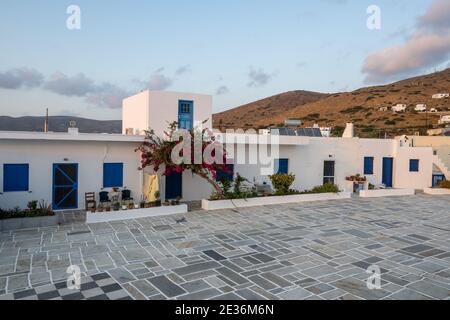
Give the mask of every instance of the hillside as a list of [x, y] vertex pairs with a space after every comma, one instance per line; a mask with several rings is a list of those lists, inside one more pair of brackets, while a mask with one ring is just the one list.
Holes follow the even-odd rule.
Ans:
[[[285, 96], [287, 93], [272, 97], [270, 105], [262, 100], [217, 114], [213, 118], [216, 125], [221, 118], [224, 128], [248, 128], [251, 123], [253, 128], [259, 128], [282, 124], [286, 118], [301, 118], [307, 126], [316, 123], [321, 125], [335, 127], [340, 132], [347, 122], [354, 122], [363, 136], [375, 136], [382, 130], [395, 133], [403, 131], [409, 133], [420, 129], [424, 130], [426, 124], [436, 124], [439, 118], [439, 114], [409, 112], [402, 114], [395, 114], [390, 111], [379, 111], [379, 107], [383, 106], [390, 107], [398, 103], [407, 104], [411, 110], [416, 104], [425, 103], [430, 108], [436, 108], [443, 111], [450, 110], [450, 99], [444, 99], [440, 100], [431, 98], [434, 93], [450, 92], [450, 68], [440, 72], [408, 79], [387, 85], [362, 88], [351, 92], [345, 92], [327, 95], [315, 101], [307, 103], [300, 101], [294, 107], [295, 101], [290, 101], [288, 108], [283, 106], [284, 101], [276, 97]], [[249, 105], [254, 106], [259, 106], [263, 112], [253, 111], [256, 116], [249, 121], [244, 116]]]
[[[77, 117], [61, 116], [51, 116], [49, 119], [49, 131], [58, 132], [67, 132], [70, 121], [75, 121], [80, 132], [87, 133], [122, 133], [122, 125], [120, 120], [112, 120], [104, 121], [81, 118]], [[0, 116], [0, 130], [9, 131], [43, 131], [45, 119], [44, 117], [31, 117], [31, 116], [15, 118], [6, 116]]]
[[328, 95], [320, 93], [300, 90], [297, 91], [292, 91], [280, 94], [254, 102], [229, 110], [219, 113], [213, 115], [214, 126], [219, 128], [219, 126], [240, 128], [253, 126], [255, 122], [259, 122], [263, 119], [268, 119], [276, 117], [280, 114], [291, 110], [301, 105], [317, 101], [328, 96]]

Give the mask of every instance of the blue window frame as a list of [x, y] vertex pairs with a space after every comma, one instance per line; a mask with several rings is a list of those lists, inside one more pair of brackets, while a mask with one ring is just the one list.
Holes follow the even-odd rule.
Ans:
[[115, 187], [122, 187], [123, 185], [123, 163], [104, 163], [103, 168], [103, 186], [104, 188]]
[[289, 159], [276, 159], [275, 161], [275, 165], [274, 172], [277, 174], [288, 174], [289, 164]]
[[409, 167], [409, 171], [412, 172], [419, 172], [419, 160], [417, 159], [410, 159]]
[[193, 129], [193, 107], [194, 109], [193, 101], [179, 100], [178, 105], [178, 128], [181, 129], [185, 129], [189, 130]]
[[221, 180], [233, 181], [234, 173], [234, 164], [228, 164], [226, 165], [229, 172], [225, 171], [217, 171], [217, 174], [216, 181], [223, 181]]
[[324, 169], [323, 180], [323, 184], [334, 184], [335, 182], [335, 161], [324, 161]]
[[3, 164], [3, 192], [16, 192], [29, 191], [29, 164]]
[[374, 157], [364, 157], [364, 174], [367, 175], [373, 175], [373, 169]]

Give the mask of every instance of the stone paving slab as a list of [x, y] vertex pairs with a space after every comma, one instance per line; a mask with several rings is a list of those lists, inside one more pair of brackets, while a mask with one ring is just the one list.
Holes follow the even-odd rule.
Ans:
[[[351, 300], [362, 299], [450, 299], [450, 196], [417, 195], [409, 197], [397, 197], [378, 199], [352, 199], [337, 201], [302, 203], [209, 212], [201, 211], [170, 216], [85, 225], [82, 214], [73, 212], [62, 218], [67, 224], [33, 229], [0, 232], [0, 299], [135, 299], [139, 300], [176, 299], [252, 299], [306, 299], [310, 300], [331, 299]], [[76, 292], [67, 289], [64, 284], [68, 276], [66, 270], [69, 265], [76, 265], [82, 270], [83, 288]], [[375, 265], [381, 269], [381, 289], [369, 290], [366, 283], [369, 276], [367, 268]]]

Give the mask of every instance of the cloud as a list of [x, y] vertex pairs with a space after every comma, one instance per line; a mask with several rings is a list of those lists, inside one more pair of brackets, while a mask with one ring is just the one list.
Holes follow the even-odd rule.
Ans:
[[228, 94], [229, 92], [229, 88], [226, 86], [221, 86], [217, 89], [216, 94], [217, 95], [221, 95]]
[[139, 86], [146, 89], [155, 90], [164, 90], [168, 88], [173, 85], [174, 79], [163, 74], [164, 69], [163, 67], [156, 70], [155, 71], [149, 78], [149, 79], [144, 81], [139, 79], [134, 79], [133, 82], [137, 84]]
[[445, 36], [433, 35], [423, 35], [417, 34], [410, 38], [405, 44], [385, 49], [380, 52], [367, 56], [362, 71], [367, 74], [366, 81], [371, 82], [375, 82], [398, 76], [409, 75], [425, 68], [434, 66], [445, 61], [450, 57], [450, 34]]
[[447, 0], [435, 0], [425, 14], [418, 18], [418, 22], [414, 31], [410, 37], [403, 44], [387, 48], [371, 54], [366, 57], [361, 71], [366, 75], [365, 82], [384, 82], [387, 80], [396, 79], [403, 76], [409, 76], [425, 70], [445, 62], [450, 58], [450, 2]]
[[260, 87], [265, 85], [270, 81], [273, 76], [273, 73], [272, 75], [265, 72], [262, 68], [256, 69], [255, 70], [252, 66], [248, 74], [249, 80], [248, 87]]
[[297, 63], [297, 67], [300, 68], [304, 67], [308, 64], [304, 61], [299, 62]]
[[11, 89], [31, 88], [38, 87], [43, 83], [44, 77], [41, 73], [34, 69], [24, 67], [20, 68], [11, 69], [5, 72], [4, 73], [0, 72], [0, 88]]
[[422, 16], [418, 18], [418, 23], [419, 27], [426, 28], [430, 28], [436, 30], [442, 30], [442, 29], [446, 30], [450, 29], [450, 1], [446, 0], [435, 0], [430, 7], [426, 13]]
[[95, 92], [89, 93], [86, 97], [86, 102], [99, 107], [103, 107], [113, 109], [122, 107], [122, 100], [127, 97], [131, 95], [131, 93], [113, 84], [106, 82], [99, 86]]
[[84, 97], [86, 102], [97, 107], [106, 108], [120, 108], [122, 105], [122, 100], [126, 97], [131, 95], [129, 92], [115, 85], [108, 82], [105, 82], [98, 84], [93, 80], [81, 73], [74, 76], [68, 76], [59, 72], [52, 75], [50, 79], [45, 83], [44, 88], [45, 89], [58, 94], [70, 97]]
[[188, 73], [192, 71], [190, 66], [188, 65], [187, 65], [179, 67], [175, 72], [175, 75], [182, 75], [186, 73]]
[[80, 73], [74, 76], [68, 76], [60, 72], [57, 72], [51, 76], [49, 80], [44, 84], [44, 88], [48, 90], [58, 94], [72, 97], [73, 96], [82, 97], [97, 90], [95, 84], [93, 80], [87, 77], [82, 73]]

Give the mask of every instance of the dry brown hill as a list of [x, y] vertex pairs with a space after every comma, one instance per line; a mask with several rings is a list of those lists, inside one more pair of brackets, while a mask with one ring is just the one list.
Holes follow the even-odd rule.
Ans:
[[255, 122], [259, 122], [263, 119], [270, 119], [290, 110], [298, 106], [317, 101], [326, 97], [327, 97], [327, 94], [298, 90], [283, 93], [260, 100], [229, 110], [219, 113], [213, 115], [214, 126], [217, 127], [221, 126], [235, 128], [253, 128]]
[[[411, 133], [411, 131], [424, 130], [426, 125], [438, 124], [439, 114], [427, 113], [418, 113], [413, 111], [416, 104], [427, 104], [429, 109], [434, 108], [443, 111], [450, 111], [450, 99], [432, 99], [433, 94], [445, 92], [450, 92], [450, 68], [440, 72], [408, 79], [386, 85], [362, 88], [351, 92], [345, 92], [327, 95], [315, 94], [316, 101], [311, 102], [299, 101], [295, 107], [295, 95], [285, 107], [285, 99], [277, 98], [290, 94], [289, 92], [217, 114], [212, 117], [217, 128], [221, 118], [224, 127], [241, 128], [258, 128], [282, 124], [286, 118], [301, 118], [307, 126], [317, 123], [323, 126], [330, 126], [336, 128], [336, 132], [340, 132], [347, 122], [354, 122], [363, 136], [377, 136], [381, 130], [385, 130], [396, 134], [400, 132]], [[410, 111], [400, 114], [396, 114], [391, 111], [378, 111], [381, 106], [390, 107], [398, 103], [407, 104]], [[248, 110], [252, 110], [250, 114]]]

